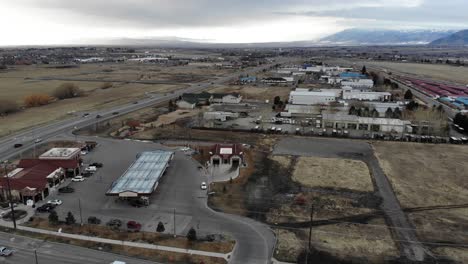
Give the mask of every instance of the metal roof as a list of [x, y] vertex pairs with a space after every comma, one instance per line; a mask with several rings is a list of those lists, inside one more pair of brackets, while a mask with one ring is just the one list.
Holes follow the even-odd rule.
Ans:
[[121, 177], [114, 181], [110, 189], [108, 190], [107, 195], [117, 195], [124, 192], [132, 192], [138, 194], [151, 194], [162, 176], [167, 166], [173, 155], [173, 151], [156, 150], [154, 151], [149, 151], [140, 153], [137, 159], [124, 173]]

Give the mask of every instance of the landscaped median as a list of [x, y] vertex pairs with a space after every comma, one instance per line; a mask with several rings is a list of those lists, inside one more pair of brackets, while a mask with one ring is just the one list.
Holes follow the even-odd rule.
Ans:
[[39, 218], [35, 218], [23, 226], [18, 226], [21, 234], [31, 235], [46, 240], [86, 247], [139, 258], [147, 259], [152, 261], [165, 262], [203, 263], [220, 264], [226, 263], [234, 247], [234, 241], [223, 240], [219, 241], [207, 241], [195, 240], [191, 241], [185, 237], [174, 237], [170, 235], [157, 233], [143, 232], [130, 233], [121, 231], [113, 231], [106, 227], [97, 225], [69, 225], [61, 224], [53, 225], [49, 224], [47, 220]]

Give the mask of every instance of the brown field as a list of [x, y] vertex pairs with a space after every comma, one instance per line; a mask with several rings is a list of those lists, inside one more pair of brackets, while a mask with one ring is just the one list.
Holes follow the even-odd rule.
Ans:
[[264, 86], [242, 85], [226, 85], [224, 86], [219, 86], [215, 88], [210, 90], [209, 92], [216, 93], [228, 93], [233, 92], [240, 93], [243, 97], [243, 99], [252, 100], [270, 100], [271, 103], [275, 96], [280, 96], [281, 100], [285, 101], [289, 99], [289, 94], [292, 89], [291, 87], [271, 86]]
[[444, 81], [454, 82], [462, 84], [468, 84], [468, 67], [459, 67], [444, 65], [425, 64], [409, 63], [383, 62], [371, 61], [360, 62], [371, 67], [373, 65], [386, 68], [397, 73], [403, 73], [415, 75], [422, 77], [441, 80]]
[[367, 165], [361, 161], [342, 159], [311, 157], [300, 157], [293, 173], [293, 179], [306, 187], [345, 188], [358, 191], [373, 191], [373, 186], [370, 174]]
[[[377, 142], [373, 144], [382, 167], [387, 175], [403, 208], [407, 208], [409, 218], [415, 227], [421, 240], [428, 242], [437, 242], [444, 241], [448, 243], [463, 244], [468, 244], [468, 237], [465, 232], [468, 228], [468, 172], [468, 148], [464, 146], [404, 143]], [[463, 251], [465, 258], [468, 250], [453, 250], [454, 254]], [[462, 256], [454, 255], [454, 259]]]

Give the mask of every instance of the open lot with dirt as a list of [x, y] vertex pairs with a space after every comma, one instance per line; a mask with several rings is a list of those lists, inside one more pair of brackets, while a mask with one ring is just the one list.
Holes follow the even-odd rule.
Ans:
[[[468, 148], [454, 145], [442, 145], [384, 142], [377, 142], [373, 144], [377, 155], [382, 167], [390, 180], [399, 200], [422, 240], [431, 243], [437, 243], [442, 242], [451, 245], [454, 249], [452, 253], [454, 259], [467, 255], [468, 250], [456, 244], [468, 244], [468, 238], [466, 231], [468, 227], [468, 186], [466, 180], [468, 176]], [[436, 248], [437, 245], [428, 244]]]
[[463, 84], [468, 84], [468, 67], [458, 67], [446, 65], [425, 64], [411, 63], [384, 62], [378, 61], [366, 61], [364, 62], [358, 62], [369, 66], [375, 66], [387, 68], [389, 71], [393, 71], [395, 73], [401, 73], [415, 75], [426, 78], [435, 79]]
[[303, 185], [309, 187], [338, 188], [345, 188], [360, 191], [373, 191], [373, 187], [371, 177], [367, 166], [364, 162], [355, 160], [330, 158], [310, 157], [300, 157], [296, 165], [292, 178]]
[[282, 101], [288, 100], [290, 91], [292, 90], [292, 87], [258, 85], [259, 86], [249, 85], [223, 85], [225, 86], [220, 86], [210, 90], [209, 92], [214, 93], [238, 93], [242, 95], [243, 99], [252, 100], [268, 100], [272, 103], [275, 96], [280, 96]]

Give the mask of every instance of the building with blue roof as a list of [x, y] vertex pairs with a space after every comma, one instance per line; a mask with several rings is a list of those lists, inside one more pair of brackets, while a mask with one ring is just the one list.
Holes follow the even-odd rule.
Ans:
[[468, 97], [459, 97], [455, 99], [455, 103], [462, 105], [465, 107], [467, 107], [468, 105]]
[[340, 74], [340, 78], [343, 79], [367, 79], [368, 77], [369, 76], [356, 72], [344, 72]]

